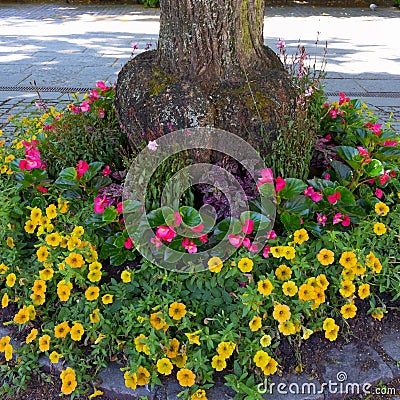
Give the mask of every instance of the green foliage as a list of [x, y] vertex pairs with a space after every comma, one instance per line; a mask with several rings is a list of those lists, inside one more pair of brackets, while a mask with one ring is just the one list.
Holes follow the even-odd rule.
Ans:
[[144, 5], [145, 7], [158, 8], [160, 5], [160, 0], [140, 0], [140, 3]]

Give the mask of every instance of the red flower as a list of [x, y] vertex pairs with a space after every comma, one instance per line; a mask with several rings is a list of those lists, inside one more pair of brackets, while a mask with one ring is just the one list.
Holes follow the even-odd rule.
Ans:
[[42, 186], [38, 186], [37, 189], [39, 191], [43, 193], [47, 193], [48, 192], [48, 188]]
[[286, 182], [283, 178], [279, 177], [277, 177], [275, 181], [276, 181], [276, 185], [275, 188], [276, 192], [278, 192], [285, 188], [286, 184]]
[[106, 176], [110, 175], [112, 171], [111, 170], [109, 166], [107, 165], [102, 171], [102, 175], [105, 176]]
[[107, 200], [105, 195], [101, 198], [95, 198], [94, 201], [94, 212], [98, 214], [100, 214], [104, 213], [105, 209], [109, 204], [109, 201]]
[[89, 169], [89, 165], [87, 162], [80, 160], [78, 163], [78, 164], [75, 169], [76, 169], [77, 173], [77, 178], [80, 179], [81, 179], [85, 172]]
[[341, 196], [339, 192], [337, 190], [334, 194], [330, 195], [327, 197], [328, 201], [332, 204], [335, 204], [339, 199], [340, 201]]
[[253, 230], [254, 226], [254, 221], [251, 219], [246, 219], [244, 225], [242, 226], [242, 230], [244, 234], [251, 234]]
[[124, 247], [129, 250], [130, 249], [133, 247], [133, 242], [131, 238], [129, 237], [124, 243]]

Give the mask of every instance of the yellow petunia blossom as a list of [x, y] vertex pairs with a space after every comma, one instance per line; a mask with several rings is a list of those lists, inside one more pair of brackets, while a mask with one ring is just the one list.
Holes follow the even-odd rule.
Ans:
[[367, 283], [363, 283], [365, 284], [360, 285], [358, 289], [358, 295], [360, 299], [364, 299], [370, 296], [370, 285]]
[[70, 331], [70, 335], [72, 340], [76, 341], [80, 341], [85, 331], [83, 325], [80, 323], [76, 323], [71, 327]]
[[332, 264], [334, 261], [334, 253], [330, 250], [324, 248], [320, 250], [317, 256], [318, 261], [323, 265], [326, 266]]
[[288, 336], [296, 333], [296, 329], [295, 324], [291, 321], [286, 321], [279, 324], [278, 327], [279, 332], [281, 332], [284, 336]]
[[143, 386], [148, 384], [150, 381], [149, 376], [150, 378], [150, 373], [145, 367], [141, 366], [138, 367], [137, 376], [137, 383], [139, 386]]
[[262, 369], [263, 373], [266, 375], [271, 375], [276, 373], [277, 372], [278, 362], [273, 358], [271, 356], [268, 362]]
[[15, 273], [11, 273], [7, 275], [6, 280], [6, 285], [11, 288], [14, 287], [14, 286], [16, 282], [16, 277]]
[[2, 307], [2, 308], [6, 308], [8, 306], [9, 302], [9, 297], [7, 293], [5, 293], [2, 297], [1, 303]]
[[189, 344], [193, 344], [200, 345], [200, 339], [199, 332], [201, 331], [195, 331], [197, 332], [189, 333], [185, 333], [185, 337], [186, 335], [189, 341]]
[[339, 263], [345, 268], [351, 268], [355, 267], [358, 261], [356, 255], [351, 251], [347, 251], [343, 252], [339, 260]]
[[357, 309], [356, 305], [353, 303], [349, 303], [342, 306], [340, 312], [345, 319], [350, 319], [355, 317]]
[[236, 347], [236, 344], [233, 342], [220, 342], [217, 347], [217, 354], [224, 358], [229, 358], [233, 353]]
[[121, 272], [121, 279], [123, 283], [130, 283], [131, 281], [131, 272], [126, 270], [125, 270]]
[[29, 221], [26, 221], [24, 228], [25, 231], [30, 234], [34, 233], [35, 230], [37, 226], [38, 225], [31, 220], [27, 220]]
[[341, 287], [339, 290], [340, 294], [344, 297], [349, 297], [354, 293], [356, 289], [355, 286], [352, 281], [351, 281], [346, 280], [341, 282]]
[[124, 374], [124, 378], [125, 384], [126, 387], [131, 389], [136, 390], [137, 386], [137, 375], [134, 373], [129, 373], [127, 370]]
[[310, 240], [309, 239], [308, 232], [305, 230], [307, 229], [301, 228], [303, 229], [296, 230], [294, 233], [294, 241], [295, 243], [300, 245], [306, 241]]
[[184, 387], [190, 387], [194, 385], [196, 376], [191, 370], [184, 368], [185, 369], [180, 369], [177, 374], [177, 378], [180, 385]]
[[206, 394], [205, 390], [201, 389], [199, 389], [193, 394], [192, 394], [190, 399], [193, 400], [208, 400], [206, 396]]
[[221, 270], [223, 266], [223, 264], [222, 260], [218, 257], [213, 257], [209, 259], [207, 264], [210, 271], [214, 273], [219, 273]]
[[246, 258], [242, 258], [238, 263], [238, 268], [239, 268], [241, 272], [246, 273], [250, 272], [252, 270], [254, 263], [250, 258], [244, 257]]
[[149, 320], [152, 327], [157, 330], [160, 330], [165, 328], [166, 324], [165, 320], [162, 317], [162, 315], [159, 311], [158, 313], [154, 313], [150, 314], [150, 318]]
[[269, 296], [272, 292], [274, 287], [273, 286], [269, 279], [265, 279], [258, 282], [257, 286], [258, 288], [258, 292], [263, 295], [265, 296]]
[[55, 205], [53, 203], [46, 208], [46, 215], [49, 220], [54, 219], [57, 215], [57, 209]]
[[186, 306], [182, 303], [177, 302], [173, 302], [169, 307], [169, 316], [173, 319], [178, 321], [182, 319], [185, 315], [187, 311], [186, 310]]
[[102, 296], [102, 300], [103, 304], [108, 305], [106, 304], [111, 304], [113, 301], [113, 295], [109, 294], [106, 294]]
[[255, 332], [259, 330], [262, 326], [262, 318], [258, 316], [254, 316], [250, 322], [249, 321], [249, 326], [251, 330], [251, 331]]
[[36, 253], [39, 262], [43, 262], [46, 261], [50, 253], [49, 252], [47, 247], [45, 246], [40, 246]]
[[167, 358], [162, 358], [158, 360], [156, 364], [157, 370], [160, 374], [166, 375], [170, 375], [172, 371], [173, 367], [173, 365], [169, 359]]
[[49, 335], [43, 335], [39, 340], [39, 348], [41, 352], [43, 352], [48, 351], [50, 347], [50, 343], [51, 339]]
[[7, 246], [11, 249], [13, 249], [15, 246], [14, 239], [11, 237], [7, 237], [6, 242]]
[[282, 264], [275, 270], [275, 274], [277, 278], [281, 281], [286, 281], [290, 279], [292, 275], [292, 271], [291, 268], [290, 268], [284, 264]]
[[277, 321], [281, 323], [289, 320], [291, 316], [291, 314], [290, 307], [286, 305], [277, 303], [274, 307], [273, 314], [273, 318]]
[[27, 344], [35, 340], [37, 336], [38, 332], [38, 330], [34, 328], [33, 328], [27, 336], [25, 341]]
[[225, 358], [219, 355], [214, 355], [216, 356], [213, 356], [211, 364], [212, 368], [219, 372], [225, 369], [227, 365], [226, 362]]
[[56, 364], [60, 361], [58, 360], [63, 357], [63, 355], [59, 353], [58, 353], [55, 351], [53, 351], [49, 356], [50, 361], [52, 364]]
[[385, 203], [381, 202], [375, 204], [375, 211], [378, 215], [385, 216], [387, 215], [390, 209], [389, 208]]
[[98, 287], [94, 286], [91, 286], [87, 288], [85, 292], [85, 297], [88, 301], [92, 301], [96, 300], [99, 296], [100, 290]]
[[379, 222], [374, 224], [374, 228], [373, 229], [375, 234], [379, 236], [380, 236], [386, 233], [387, 230], [385, 225], [382, 223]]
[[283, 293], [287, 296], [293, 297], [294, 296], [297, 294], [298, 290], [297, 286], [296, 286], [295, 282], [291, 281], [289, 281], [284, 283], [283, 282], [282, 289]]
[[78, 253], [72, 252], [69, 256], [65, 258], [65, 262], [72, 268], [81, 268], [84, 264], [84, 260], [82, 255]]
[[309, 284], [303, 284], [299, 287], [298, 292], [298, 296], [300, 301], [307, 301], [314, 300], [315, 296], [315, 291], [313, 286]]

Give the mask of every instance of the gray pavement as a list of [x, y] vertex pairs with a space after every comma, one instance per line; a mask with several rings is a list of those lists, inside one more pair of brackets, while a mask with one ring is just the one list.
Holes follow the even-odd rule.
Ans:
[[[55, 3], [49, 4], [0, 4], [0, 129], [7, 130], [7, 116], [25, 110], [38, 97], [33, 88], [33, 82], [39, 87], [42, 97], [52, 104], [68, 101], [71, 93], [93, 87], [98, 79], [114, 83], [121, 68], [131, 57], [132, 43], [138, 43], [139, 49], [136, 53], [144, 50], [147, 43], [156, 46], [159, 28], [159, 11], [131, 5], [76, 5]], [[317, 68], [321, 62], [325, 41], [328, 43], [325, 87], [330, 99], [335, 99], [340, 90], [353, 98], [360, 98], [378, 111], [384, 119], [392, 111], [396, 120], [400, 120], [400, 43], [398, 39], [400, 31], [400, 10], [395, 8], [379, 8], [375, 11], [359, 8], [320, 8], [302, 5], [292, 7], [267, 7], [265, 15], [265, 43], [275, 50], [278, 38], [285, 39], [289, 53], [293, 53], [300, 42], [316, 61]]]

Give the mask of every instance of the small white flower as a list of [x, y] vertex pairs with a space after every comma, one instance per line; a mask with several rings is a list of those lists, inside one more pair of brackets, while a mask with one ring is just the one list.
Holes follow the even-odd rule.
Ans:
[[147, 144], [148, 149], [152, 151], [156, 151], [158, 147], [158, 143], [157, 145], [156, 141], [149, 141], [148, 146]]

